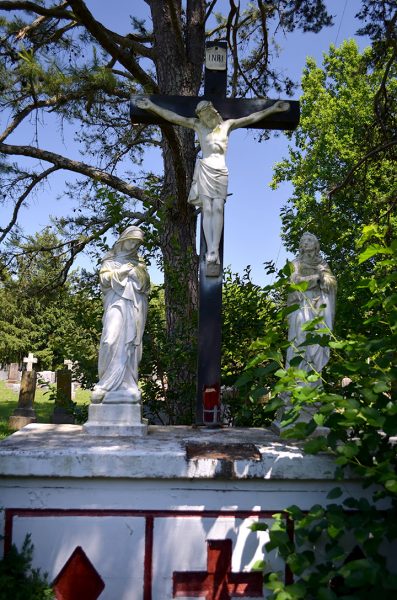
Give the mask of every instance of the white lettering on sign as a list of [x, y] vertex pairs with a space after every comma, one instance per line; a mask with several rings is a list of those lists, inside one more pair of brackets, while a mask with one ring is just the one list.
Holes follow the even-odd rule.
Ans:
[[205, 65], [207, 69], [214, 70], [226, 70], [226, 49], [218, 46], [213, 46], [206, 49], [206, 58]]

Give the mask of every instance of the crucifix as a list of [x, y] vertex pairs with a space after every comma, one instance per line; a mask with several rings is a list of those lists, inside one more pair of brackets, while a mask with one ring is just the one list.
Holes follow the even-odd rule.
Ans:
[[223, 246], [224, 205], [227, 195], [228, 172], [225, 161], [229, 135], [236, 127], [285, 130], [294, 130], [299, 123], [299, 102], [263, 99], [246, 99], [226, 98], [227, 70], [226, 42], [207, 42], [206, 47], [206, 61], [204, 91], [204, 97], [192, 97], [159, 95], [132, 97], [130, 112], [132, 123], [164, 124], [168, 122], [193, 129], [197, 133], [203, 157], [197, 160], [188, 202], [201, 210], [201, 225], [199, 286], [199, 321], [196, 420], [197, 425], [216, 425], [220, 418], [221, 330]]

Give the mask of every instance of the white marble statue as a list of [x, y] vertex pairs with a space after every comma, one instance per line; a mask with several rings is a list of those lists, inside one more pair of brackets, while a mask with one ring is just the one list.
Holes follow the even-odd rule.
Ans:
[[306, 371], [314, 371], [320, 374], [329, 359], [329, 348], [314, 344], [302, 346], [306, 338], [306, 332], [301, 328], [304, 324], [318, 317], [322, 317], [323, 321], [318, 324], [317, 329], [327, 327], [332, 331], [335, 311], [336, 280], [325, 260], [321, 257], [319, 241], [313, 234], [305, 232], [301, 237], [298, 256], [292, 261], [293, 269], [291, 276], [291, 283], [298, 283], [307, 282], [307, 289], [303, 291], [295, 291], [289, 294], [287, 302], [289, 306], [298, 304], [299, 308], [288, 315], [289, 325], [288, 337], [290, 344], [287, 352], [286, 363], [287, 369], [292, 359], [297, 356], [303, 357], [300, 364], [294, 366]]
[[139, 227], [129, 226], [124, 231], [109, 252], [105, 256], [100, 267], [100, 282], [104, 303], [103, 328], [100, 343], [98, 367], [99, 380], [93, 390], [91, 399], [93, 403], [100, 403], [108, 395], [118, 398], [130, 398], [131, 402], [140, 402], [140, 393], [138, 387], [138, 367], [142, 354], [142, 339], [147, 315], [148, 295], [150, 283], [144, 260], [136, 253], [143, 240], [143, 232]]
[[196, 108], [197, 118], [188, 118], [158, 106], [146, 97], [137, 97], [135, 103], [138, 108], [148, 110], [162, 117], [172, 123], [192, 129], [197, 133], [203, 157], [197, 160], [188, 202], [202, 209], [202, 224], [207, 247], [206, 258], [207, 264], [219, 264], [219, 245], [222, 233], [224, 204], [227, 196], [228, 176], [228, 171], [225, 160], [228, 144], [228, 137], [231, 131], [237, 128], [246, 127], [274, 113], [286, 111], [289, 107], [289, 103], [284, 101], [277, 101], [270, 107], [241, 118], [223, 120], [221, 116], [210, 101], [200, 101]]

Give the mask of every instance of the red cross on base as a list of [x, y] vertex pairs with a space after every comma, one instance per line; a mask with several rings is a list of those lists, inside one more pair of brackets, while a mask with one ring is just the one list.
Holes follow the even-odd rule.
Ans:
[[245, 572], [231, 573], [232, 540], [227, 539], [223, 540], [207, 540], [207, 572], [196, 571], [190, 572], [173, 572], [173, 597], [189, 596], [194, 597], [202, 597], [206, 600], [229, 600], [236, 597], [249, 598], [263, 598], [263, 576], [261, 572]]

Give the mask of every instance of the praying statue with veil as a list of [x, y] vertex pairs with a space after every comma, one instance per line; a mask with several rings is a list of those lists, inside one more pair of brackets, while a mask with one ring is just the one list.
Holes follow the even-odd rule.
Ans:
[[104, 307], [102, 336], [100, 342], [98, 368], [99, 380], [93, 390], [91, 400], [95, 403], [128, 398], [132, 402], [139, 402], [141, 395], [138, 386], [138, 368], [142, 355], [142, 341], [147, 314], [150, 281], [144, 260], [136, 253], [144, 240], [144, 233], [139, 227], [131, 225], [124, 230], [116, 241], [113, 247], [103, 258], [100, 270], [100, 284], [103, 297]]
[[[303, 327], [315, 319], [319, 319], [315, 326], [314, 335], [316, 330], [327, 329], [332, 332], [335, 312], [336, 280], [327, 263], [321, 256], [319, 242], [316, 236], [307, 232], [301, 236], [299, 247], [299, 254], [292, 262], [293, 269], [290, 279], [291, 283], [296, 284], [306, 283], [306, 288], [302, 290], [296, 290], [289, 294], [287, 302], [289, 306], [297, 305], [297, 309], [290, 313], [288, 317], [289, 324], [288, 337], [290, 344], [287, 351], [286, 364], [287, 369], [292, 360], [297, 357], [301, 358], [298, 365], [295, 360], [293, 366], [308, 372], [313, 371], [320, 374], [329, 359], [329, 347], [315, 343], [306, 345], [307, 330]], [[314, 384], [319, 386], [320, 379]]]

